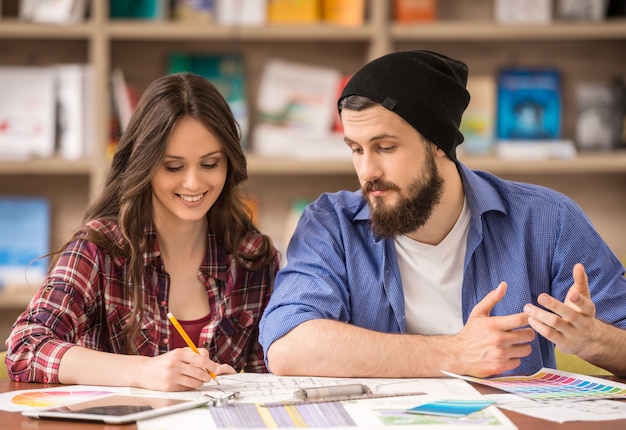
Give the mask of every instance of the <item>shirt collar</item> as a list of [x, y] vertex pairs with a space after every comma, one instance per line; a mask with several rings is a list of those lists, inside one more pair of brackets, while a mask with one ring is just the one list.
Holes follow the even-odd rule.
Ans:
[[507, 210], [498, 192], [489, 179], [493, 176], [485, 172], [476, 172], [470, 169], [462, 163], [457, 162], [457, 167], [463, 183], [464, 192], [471, 212], [472, 219], [480, 219], [485, 212], [494, 211], [498, 211], [506, 214]]
[[[470, 210], [472, 219], [479, 220], [483, 214], [489, 211], [498, 211], [506, 214], [507, 210], [501, 198], [496, 190], [490, 183], [487, 176], [480, 176], [462, 163], [457, 161], [457, 167], [463, 183], [463, 187]], [[370, 219], [370, 208], [363, 197], [360, 201], [360, 207], [358, 208], [354, 217], [354, 221], [365, 221]]]

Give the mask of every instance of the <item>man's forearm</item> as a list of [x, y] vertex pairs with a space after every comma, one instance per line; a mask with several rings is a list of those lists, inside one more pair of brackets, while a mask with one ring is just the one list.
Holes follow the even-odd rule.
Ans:
[[271, 372], [278, 375], [304, 375], [350, 377], [420, 377], [441, 376], [440, 369], [450, 370], [457, 366], [452, 362], [459, 358], [452, 350], [452, 336], [424, 336], [381, 333], [361, 328], [341, 322], [320, 319], [305, 322], [272, 344], [268, 351], [268, 363]]
[[611, 325], [600, 321], [599, 327], [602, 328], [597, 335], [597, 339], [588, 350], [580, 353], [579, 356], [595, 365], [603, 368], [617, 375], [621, 376], [626, 375], [626, 361], [624, 357], [626, 356], [626, 330]]

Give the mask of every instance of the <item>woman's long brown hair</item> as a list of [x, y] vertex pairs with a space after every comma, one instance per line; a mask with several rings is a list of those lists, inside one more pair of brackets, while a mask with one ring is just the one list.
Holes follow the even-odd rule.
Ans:
[[[178, 73], [157, 78], [144, 92], [128, 125], [119, 142], [101, 194], [85, 213], [82, 226], [77, 229], [72, 239], [82, 238], [93, 242], [109, 254], [124, 256], [128, 265], [124, 282], [125, 294], [132, 299], [132, 311], [125, 329], [126, 348], [128, 353], [136, 353], [130, 350], [131, 340], [140, 330], [143, 314], [143, 288], [144, 254], [150, 247], [145, 234], [145, 228], [152, 218], [152, 199], [151, 180], [162, 162], [169, 138], [176, 123], [183, 117], [191, 117], [198, 120], [220, 140], [228, 163], [227, 177], [222, 193], [207, 214], [209, 232], [215, 233], [225, 248], [238, 262], [253, 270], [262, 266], [272, 258], [274, 251], [270, 238], [264, 235], [264, 245], [258, 254], [252, 255], [242, 253], [238, 246], [247, 234], [258, 232], [244, 203], [239, 185], [247, 179], [247, 166], [244, 152], [241, 147], [239, 128], [227, 103], [213, 84], [203, 77], [189, 73]], [[96, 219], [104, 219], [112, 221], [118, 225], [125, 240], [122, 246], [89, 227], [86, 223]]]

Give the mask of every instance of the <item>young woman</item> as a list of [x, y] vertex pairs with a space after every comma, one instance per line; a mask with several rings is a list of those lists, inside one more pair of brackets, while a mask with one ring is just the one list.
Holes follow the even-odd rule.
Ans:
[[[212, 380], [209, 371], [218, 375], [237, 371], [266, 372], [258, 337], [258, 321], [268, 301], [278, 266], [278, 256], [269, 238], [255, 228], [243, 201], [239, 186], [247, 178], [246, 161], [240, 144], [238, 126], [225, 100], [208, 80], [193, 74], [184, 73], [160, 77], [147, 88], [118, 146], [102, 194], [86, 212], [83, 224], [57, 255], [47, 278], [15, 325], [8, 341], [7, 368], [11, 380], [55, 383], [132, 386], [161, 390], [189, 390]], [[199, 354], [190, 350], [166, 317], [171, 311], [201, 350]]]

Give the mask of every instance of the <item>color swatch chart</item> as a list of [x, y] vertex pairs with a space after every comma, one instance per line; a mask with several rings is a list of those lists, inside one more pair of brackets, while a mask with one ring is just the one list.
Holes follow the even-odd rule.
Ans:
[[612, 381], [548, 368], [543, 368], [531, 376], [514, 376], [485, 379], [463, 376], [445, 372], [448, 376], [458, 377], [466, 380], [495, 388], [542, 402], [559, 401], [573, 401], [617, 398], [626, 399], [626, 385]]
[[100, 397], [111, 393], [107, 391], [26, 391], [15, 396], [10, 400], [13, 404], [36, 408], [42, 408], [56, 406], [86, 400], [90, 398]]
[[216, 408], [208, 408], [218, 428], [233, 428], [248, 429], [271, 428], [289, 428], [312, 427], [322, 428], [335, 427], [352, 427], [356, 424], [338, 401], [331, 403], [309, 404], [291, 406], [266, 408], [262, 406], [253, 404], [239, 404]]

